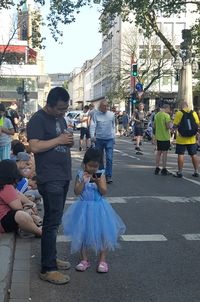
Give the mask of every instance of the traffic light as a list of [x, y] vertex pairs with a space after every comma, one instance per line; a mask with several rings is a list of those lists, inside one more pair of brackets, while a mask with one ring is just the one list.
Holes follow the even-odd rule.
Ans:
[[137, 67], [137, 63], [133, 63], [132, 66], [132, 75], [133, 77], [137, 77], [138, 73]]
[[134, 104], [138, 103], [137, 102], [136, 92], [135, 94], [135, 92], [132, 92], [130, 96], [130, 101]]

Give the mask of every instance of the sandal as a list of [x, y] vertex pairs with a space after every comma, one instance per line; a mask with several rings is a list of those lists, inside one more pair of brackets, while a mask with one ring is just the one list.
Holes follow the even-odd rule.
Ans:
[[89, 261], [83, 260], [76, 266], [76, 270], [82, 272], [86, 271], [90, 266], [90, 265]]
[[97, 270], [98, 273], [107, 273], [108, 271], [108, 264], [105, 262], [99, 262], [99, 264]]

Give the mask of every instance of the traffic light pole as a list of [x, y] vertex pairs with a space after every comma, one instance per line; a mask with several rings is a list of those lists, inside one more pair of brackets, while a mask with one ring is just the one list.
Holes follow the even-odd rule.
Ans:
[[[131, 79], [130, 83], [131, 89], [131, 94], [135, 94], [136, 90], [135, 91], [136, 79], [132, 74], [132, 68], [133, 64], [136, 64], [136, 61], [134, 57], [132, 57], [131, 60]], [[131, 100], [129, 104], [130, 115], [132, 115], [132, 114], [135, 109], [135, 104], [131, 103], [133, 102]]]

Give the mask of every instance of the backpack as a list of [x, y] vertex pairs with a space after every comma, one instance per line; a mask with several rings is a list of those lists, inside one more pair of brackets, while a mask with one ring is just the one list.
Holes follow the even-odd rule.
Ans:
[[197, 134], [198, 130], [198, 126], [195, 121], [195, 119], [193, 115], [193, 111], [191, 110], [190, 112], [186, 112], [182, 110], [183, 115], [179, 125], [178, 128], [178, 132], [179, 132], [181, 136], [186, 137], [191, 137]]

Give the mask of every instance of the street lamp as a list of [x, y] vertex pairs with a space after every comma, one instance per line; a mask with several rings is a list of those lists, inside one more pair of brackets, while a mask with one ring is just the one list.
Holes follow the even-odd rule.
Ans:
[[175, 60], [174, 65], [173, 63], [174, 68], [176, 71], [176, 78], [179, 83], [177, 101], [179, 102], [183, 101], [187, 101], [188, 105], [189, 105], [190, 109], [193, 109], [193, 103], [192, 82], [192, 73], [196, 73], [198, 70], [198, 63], [196, 62], [194, 54], [192, 52], [192, 35], [191, 30], [185, 29], [183, 30], [182, 31], [182, 37], [184, 41], [180, 44], [180, 51]]

